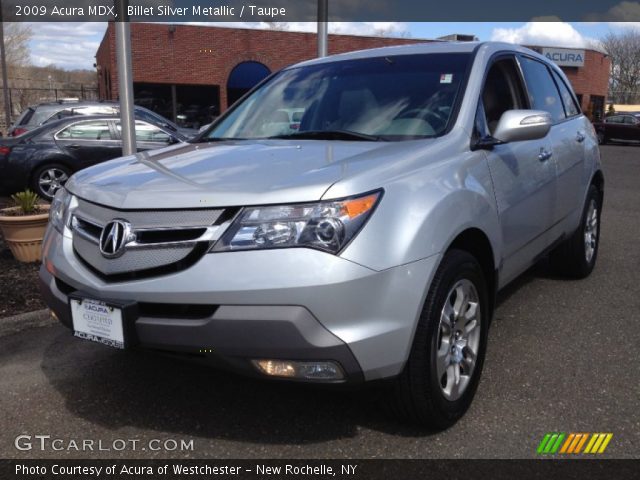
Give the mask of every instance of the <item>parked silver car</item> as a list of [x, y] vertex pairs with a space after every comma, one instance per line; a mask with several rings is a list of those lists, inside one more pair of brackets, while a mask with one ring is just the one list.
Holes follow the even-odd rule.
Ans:
[[[309, 61], [284, 69], [252, 92], [191, 143], [138, 154], [91, 167], [74, 175], [53, 201], [40, 274], [43, 294], [60, 321], [81, 337], [121, 348], [139, 346], [200, 356], [220, 365], [258, 376], [331, 383], [389, 380], [391, 404], [403, 417], [430, 427], [447, 428], [463, 415], [473, 399], [480, 377], [497, 292], [549, 251], [554, 265], [569, 276], [584, 277], [592, 271], [597, 255], [604, 182], [595, 132], [581, 111], [567, 79], [557, 67], [529, 49], [498, 43], [436, 43], [362, 51]], [[294, 125], [282, 111], [302, 112]]]

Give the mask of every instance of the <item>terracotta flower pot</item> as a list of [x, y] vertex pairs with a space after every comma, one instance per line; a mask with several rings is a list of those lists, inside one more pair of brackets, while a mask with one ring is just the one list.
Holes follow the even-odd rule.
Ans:
[[39, 261], [41, 257], [42, 243], [48, 220], [48, 215], [49, 205], [41, 205], [40, 208], [45, 212], [31, 215], [7, 215], [6, 213], [14, 212], [18, 210], [17, 206], [0, 210], [0, 229], [5, 240], [15, 258], [22, 262], [34, 262]]

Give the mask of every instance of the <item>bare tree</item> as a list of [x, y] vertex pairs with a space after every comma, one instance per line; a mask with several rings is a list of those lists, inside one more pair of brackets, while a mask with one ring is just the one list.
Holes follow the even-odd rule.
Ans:
[[[30, 57], [28, 43], [32, 35], [31, 29], [26, 25], [22, 23], [15, 23], [3, 23], [3, 31], [5, 60], [6, 72], [3, 72], [3, 76], [7, 81], [8, 85], [3, 85], [4, 89], [11, 85], [11, 77], [15, 75], [16, 69], [21, 68], [29, 63]], [[8, 103], [3, 100], [2, 107], [2, 117], [9, 119], [14, 112], [5, 113], [6, 110], [12, 110], [4, 103]], [[5, 90], [4, 99], [6, 99], [10, 96], [9, 92]], [[8, 125], [3, 125], [5, 129]]]
[[640, 102], [640, 30], [635, 29], [631, 29], [620, 33], [609, 32], [601, 41], [601, 45], [610, 57], [611, 61], [610, 96], [616, 103], [630, 104]]
[[4, 24], [4, 30], [7, 68], [9, 72], [12, 67], [17, 67], [24, 66], [30, 63], [30, 55], [28, 43], [32, 36], [32, 31], [30, 27], [23, 23], [10, 22]]

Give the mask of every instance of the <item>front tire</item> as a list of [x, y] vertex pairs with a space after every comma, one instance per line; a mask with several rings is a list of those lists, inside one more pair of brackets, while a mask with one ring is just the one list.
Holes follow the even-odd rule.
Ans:
[[480, 265], [474, 257], [465, 251], [453, 250], [446, 253], [432, 281], [418, 324], [408, 361], [393, 388], [391, 401], [393, 410], [401, 419], [437, 430], [446, 429], [462, 417], [470, 405], [476, 391], [481, 373], [485, 355], [490, 314], [486, 282]]
[[600, 217], [602, 205], [602, 195], [595, 186], [591, 185], [588, 192], [581, 219], [580, 225], [570, 238], [556, 248], [551, 254], [551, 264], [559, 274], [574, 278], [585, 278], [591, 273], [595, 265], [598, 253], [600, 232]]

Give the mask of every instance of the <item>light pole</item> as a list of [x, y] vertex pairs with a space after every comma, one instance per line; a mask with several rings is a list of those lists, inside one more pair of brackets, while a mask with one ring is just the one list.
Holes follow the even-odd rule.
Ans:
[[48, 77], [50, 88], [50, 95], [53, 99], [53, 93], [52, 80], [52, 76], [50, 75], [48, 75]]
[[0, 5], [0, 67], [2, 70], [3, 92], [6, 128], [8, 129], [11, 123], [11, 109], [9, 92], [6, 59], [4, 38], [4, 34], [2, 12], [2, 8]]
[[116, 54], [118, 74], [118, 86], [120, 107], [121, 133], [123, 144], [123, 155], [130, 155], [137, 152], [135, 133], [132, 68], [131, 53], [131, 43], [129, 17], [127, 14], [127, 8], [128, 0], [115, 0], [115, 5], [119, 20], [115, 22], [116, 44]]
[[318, 53], [318, 57], [324, 57], [328, 55], [328, 0], [318, 0], [317, 17], [317, 35]]

